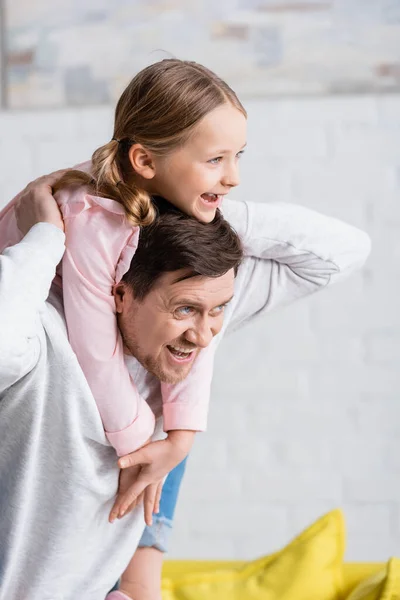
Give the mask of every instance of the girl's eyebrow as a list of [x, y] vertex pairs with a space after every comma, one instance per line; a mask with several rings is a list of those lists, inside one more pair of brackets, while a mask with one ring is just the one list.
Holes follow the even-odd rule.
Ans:
[[[217, 150], [212, 153], [214, 155], [220, 154], [224, 154], [230, 152], [230, 150], [225, 149], [223, 150]], [[241, 147], [241, 151], [242, 150], [247, 146], [247, 142]]]

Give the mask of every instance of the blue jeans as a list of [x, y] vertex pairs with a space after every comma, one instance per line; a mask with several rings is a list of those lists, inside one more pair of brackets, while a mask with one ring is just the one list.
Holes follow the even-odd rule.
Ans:
[[154, 547], [163, 552], [167, 552], [169, 539], [172, 528], [172, 524], [182, 479], [186, 468], [187, 456], [183, 461], [174, 468], [168, 475], [163, 486], [160, 503], [160, 510], [158, 514], [153, 516], [153, 522], [152, 526], [146, 526], [141, 539], [139, 543], [139, 547]]

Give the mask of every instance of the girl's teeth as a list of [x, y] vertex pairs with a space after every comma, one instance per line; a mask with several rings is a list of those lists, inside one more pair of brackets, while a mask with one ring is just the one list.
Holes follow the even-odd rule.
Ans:
[[206, 201], [213, 202], [218, 198], [218, 196], [214, 194], [203, 194], [202, 196]]

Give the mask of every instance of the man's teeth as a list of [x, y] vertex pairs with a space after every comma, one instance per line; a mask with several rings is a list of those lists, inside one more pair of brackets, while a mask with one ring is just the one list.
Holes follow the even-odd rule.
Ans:
[[182, 356], [189, 356], [192, 352], [194, 350], [190, 350], [190, 351], [177, 347], [170, 345], [169, 346], [169, 347], [174, 353], [179, 355]]

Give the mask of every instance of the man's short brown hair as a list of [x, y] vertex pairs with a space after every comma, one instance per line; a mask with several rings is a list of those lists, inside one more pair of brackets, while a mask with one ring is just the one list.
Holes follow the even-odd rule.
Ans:
[[233, 268], [236, 273], [243, 256], [242, 244], [238, 235], [218, 210], [213, 221], [209, 223], [202, 223], [191, 217], [181, 212], [163, 199], [156, 199], [155, 203], [158, 211], [158, 216], [152, 224], [141, 228], [138, 245], [128, 271], [122, 279], [131, 286], [135, 298], [142, 300], [150, 291], [160, 276], [167, 272], [172, 272], [184, 269], [188, 270], [188, 276], [220, 277]]

